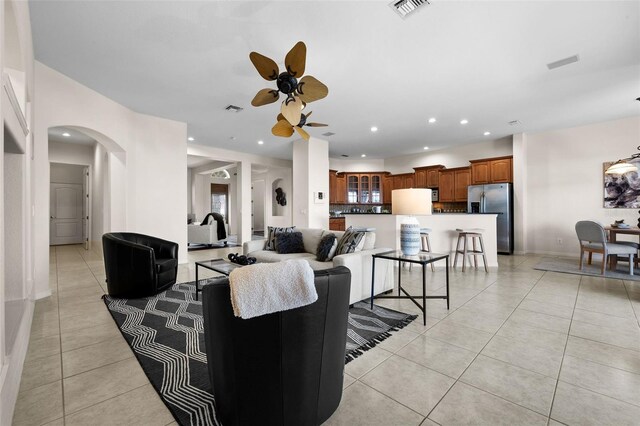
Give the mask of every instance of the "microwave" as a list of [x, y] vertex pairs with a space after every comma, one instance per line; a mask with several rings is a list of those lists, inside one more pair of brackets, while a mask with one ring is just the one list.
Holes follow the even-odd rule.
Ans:
[[432, 189], [432, 195], [431, 193], [432, 202], [435, 202], [439, 201], [439, 190], [437, 189]]

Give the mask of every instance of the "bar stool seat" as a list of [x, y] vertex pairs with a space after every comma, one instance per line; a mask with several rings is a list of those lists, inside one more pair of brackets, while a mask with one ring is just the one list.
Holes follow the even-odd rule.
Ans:
[[[453, 267], [455, 268], [457, 264], [458, 256], [460, 253], [462, 256], [462, 272], [464, 272], [466, 268], [466, 260], [467, 256], [472, 256], [476, 271], [478, 267], [477, 260], [477, 256], [482, 256], [483, 259], [485, 272], [488, 272], [486, 256], [483, 239], [483, 235], [484, 229], [476, 228], [471, 228], [465, 229], [457, 228], [458, 236], [456, 247], [456, 254], [455, 254]], [[469, 238], [471, 241], [472, 248], [468, 249]], [[478, 242], [480, 247], [477, 247], [476, 242]]]

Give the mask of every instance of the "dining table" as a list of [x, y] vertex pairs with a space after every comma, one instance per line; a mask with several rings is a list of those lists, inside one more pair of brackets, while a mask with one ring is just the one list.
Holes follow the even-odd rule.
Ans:
[[[631, 235], [638, 236], [640, 241], [640, 228], [636, 226], [626, 227], [607, 226], [605, 229], [609, 234], [609, 242], [616, 243], [618, 235]], [[610, 270], [616, 271], [617, 261], [617, 256], [611, 256]], [[636, 266], [638, 263], [638, 259], [636, 256]]]

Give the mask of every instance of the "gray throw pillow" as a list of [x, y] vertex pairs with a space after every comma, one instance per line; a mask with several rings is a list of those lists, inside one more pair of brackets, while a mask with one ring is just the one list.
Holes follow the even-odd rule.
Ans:
[[295, 226], [289, 227], [273, 227], [269, 226], [268, 229], [267, 240], [265, 246], [265, 250], [276, 251], [276, 236], [280, 233], [290, 233], [295, 232]]
[[363, 239], [365, 235], [365, 231], [361, 231], [355, 230], [350, 226], [344, 233], [342, 237], [338, 243], [335, 255], [351, 253], [355, 252], [357, 247]]
[[277, 253], [281, 254], [298, 253], [304, 253], [305, 251], [302, 234], [301, 232], [283, 232], [276, 235], [276, 249]]

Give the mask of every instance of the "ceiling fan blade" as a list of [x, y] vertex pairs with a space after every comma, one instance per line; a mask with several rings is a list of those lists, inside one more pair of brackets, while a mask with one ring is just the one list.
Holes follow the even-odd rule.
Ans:
[[309, 117], [312, 113], [312, 111], [309, 112], [309, 113], [305, 115], [305, 120], [309, 118]]
[[295, 130], [300, 134], [300, 136], [307, 141], [309, 141], [310, 137], [310, 135], [305, 131], [301, 128], [297, 126], [294, 126]]
[[299, 78], [303, 75], [305, 70], [306, 54], [306, 45], [300, 40], [287, 54], [285, 58], [285, 65], [288, 73], [297, 78]]
[[251, 52], [249, 55], [251, 61], [261, 76], [265, 79], [271, 81], [276, 80], [279, 74], [279, 69], [275, 61], [267, 57], [256, 52]]
[[279, 120], [272, 128], [272, 133], [273, 135], [287, 138], [291, 136], [293, 133], [293, 128], [287, 121], [283, 119], [284, 120]]
[[277, 121], [285, 120], [284, 116], [280, 113], [279, 113], [277, 117]]
[[302, 101], [296, 95], [293, 99], [289, 98], [284, 101], [281, 108], [281, 113], [286, 120], [293, 126], [295, 126], [299, 124], [301, 120], [301, 112], [303, 105]]
[[271, 89], [261, 89], [255, 96], [251, 102], [252, 105], [256, 107], [269, 104], [274, 102], [278, 100], [280, 96], [278, 91]]
[[328, 88], [322, 83], [318, 80], [311, 76], [307, 75], [300, 80], [298, 84], [297, 90], [299, 94], [300, 99], [306, 103], [312, 102], [323, 98], [327, 96], [328, 92]]
[[318, 123], [307, 123], [304, 125], [311, 127], [324, 127], [328, 126], [328, 124]]

